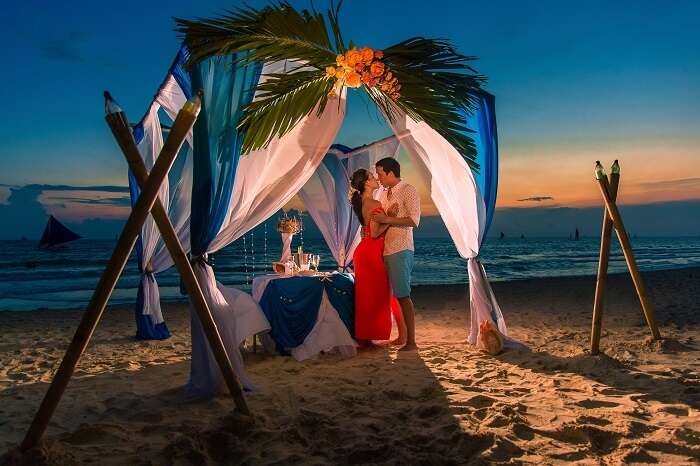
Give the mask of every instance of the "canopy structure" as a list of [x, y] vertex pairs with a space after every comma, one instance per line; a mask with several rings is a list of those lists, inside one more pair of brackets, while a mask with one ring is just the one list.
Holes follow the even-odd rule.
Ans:
[[[222, 18], [176, 21], [188, 47], [177, 55], [192, 54], [188, 71], [191, 85], [198, 88], [197, 97], [187, 101], [177, 115], [166, 144], [162, 144], [162, 131], [153, 102], [143, 122], [133, 128], [133, 139], [129, 136], [125, 115], [105, 91], [107, 122], [143, 188], [141, 196], [133, 186], [132, 197], [138, 197], [87, 310], [20, 448], [25, 451], [37, 445], [67, 384], [98, 323], [142, 227], [139, 266], [146, 276], [154, 271], [158, 242], [144, 223], [149, 213], [155, 215], [195, 303], [192, 321], [192, 363], [188, 395], [212, 397], [227, 386], [238, 408], [246, 415], [249, 411], [232, 366], [244, 388], [251, 389], [238, 348], [243, 337], [271, 327], [250, 295], [219, 285], [205, 257], [246, 233], [287, 203], [311, 178], [327, 154], [344, 118], [347, 89], [361, 88], [377, 105], [430, 189], [430, 194], [461, 256], [468, 260], [472, 331], [481, 319], [494, 322], [505, 335], [506, 325], [482, 266], [476, 260], [486, 232], [496, 188], [496, 141], [494, 99], [481, 91], [483, 79], [466, 63], [474, 58], [457, 53], [448, 41], [414, 37], [383, 50], [345, 46], [338, 21], [339, 5], [330, 9], [325, 17], [316, 11], [298, 11], [285, 1], [259, 10], [245, 7]], [[178, 210], [188, 202], [175, 202], [177, 213], [169, 205], [182, 187], [163, 184], [180, 148], [187, 138], [193, 154], [189, 241], [196, 272], [190, 267], [180, 242], [186, 233], [176, 231], [170, 217], [182, 218]], [[173, 101], [185, 95], [185, 77], [177, 58], [154, 101], [168, 111], [161, 99]], [[328, 239], [335, 239], [338, 260], [353, 245], [352, 232], [329, 230]], [[481, 132], [481, 150], [469, 136], [469, 115], [474, 115]], [[474, 174], [480, 156], [483, 164], [491, 164], [478, 182]], [[148, 161], [159, 144], [164, 146], [148, 176]], [[148, 303], [144, 303], [154, 324], [162, 323]]]
[[[460, 255], [468, 261], [472, 327], [468, 341], [475, 343], [479, 322], [490, 319], [506, 335], [505, 322], [478, 256], [493, 214], [497, 185], [497, 144], [494, 97], [480, 88], [485, 79], [467, 63], [475, 58], [457, 53], [449, 41], [414, 37], [382, 50], [345, 46], [338, 20], [339, 4], [324, 15], [314, 11], [298, 11], [285, 2], [260, 9], [240, 9], [218, 18], [191, 20], [177, 19], [177, 29], [185, 38], [179, 54], [156, 98], [182, 99], [195, 88], [203, 90], [202, 110], [192, 133], [192, 185], [190, 201], [189, 242], [194, 269], [243, 386], [253, 388], [244, 372], [238, 348], [244, 337], [270, 328], [251, 296], [218, 283], [206, 256], [226, 246], [278, 211], [298, 192], [342, 270], [347, 268], [358, 240], [359, 227], [345, 198], [349, 174], [359, 166], [371, 167], [377, 158], [394, 155], [401, 144], [429, 192]], [[346, 94], [350, 88], [364, 91], [387, 121], [395, 136], [355, 150], [332, 145], [345, 116]], [[224, 386], [197, 318], [192, 319], [192, 370], [188, 387], [192, 396], [211, 396]], [[155, 251], [151, 245], [153, 238], [144, 227], [140, 260], [144, 294], [152, 296]], [[147, 298], [141, 314], [151, 316], [156, 324], [163, 322]], [[143, 151], [152, 153], [158, 137], [143, 138]], [[173, 196], [164, 188], [161, 198], [172, 202]], [[182, 64], [189, 66], [186, 79]]]
[[[503, 334], [507, 335], [506, 325], [482, 265], [476, 260], [493, 213], [497, 187], [498, 157], [494, 97], [486, 92], [479, 93], [476, 111], [464, 114], [465, 123], [473, 132], [480, 170], [475, 174], [456, 149], [426, 122], [418, 122], [396, 108], [399, 118], [387, 119], [395, 135], [355, 149], [332, 144], [345, 115], [345, 93], [335, 96], [322, 113], [312, 112], [281, 137], [276, 137], [264, 148], [241, 155], [241, 135], [236, 123], [245, 104], [260, 98], [251, 91], [270, 74], [299, 69], [289, 61], [267, 63], [262, 67], [237, 61], [235, 55], [206, 59], [190, 73], [191, 79], [204, 89], [205, 100], [186, 157], [193, 153], [194, 164], [183, 163], [175, 188], [164, 187], [161, 196], [185, 245], [190, 245], [197, 276], [244, 387], [254, 388], [245, 374], [238, 347], [246, 337], [269, 329], [269, 324], [247, 293], [218, 283], [205, 256], [228, 245], [274, 214], [298, 193], [321, 232], [340, 268], [346, 270], [359, 239], [359, 226], [347, 202], [348, 176], [358, 167], [372, 167], [379, 158], [396, 155], [402, 145], [419, 174], [430, 188], [430, 195], [462, 257], [468, 260], [472, 325], [468, 341], [475, 343], [479, 322], [488, 319], [495, 323]], [[190, 94], [189, 80], [176, 78], [187, 53], [182, 49], [146, 116], [133, 130], [148, 166], [162, 143], [162, 132], [157, 113], [158, 108], [173, 109]], [[163, 323], [158, 304], [154, 274], [172, 264], [155, 230], [147, 225], [142, 232], [139, 259], [143, 276], [137, 319], [148, 317], [155, 326]], [[188, 391], [192, 397], [210, 396], [223, 390], [223, 383], [197, 319], [192, 315], [193, 365]], [[185, 185], [190, 180], [190, 166], [192, 183], [191, 197]]]

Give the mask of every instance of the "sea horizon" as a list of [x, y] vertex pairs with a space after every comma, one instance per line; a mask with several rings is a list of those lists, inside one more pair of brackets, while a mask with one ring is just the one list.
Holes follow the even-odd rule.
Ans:
[[[36, 242], [31, 240], [0, 240], [0, 311], [27, 311], [45, 309], [77, 309], [87, 304], [115, 244], [114, 240], [81, 239], [57, 251], [44, 251], [36, 249]], [[578, 240], [558, 237], [486, 238], [480, 257], [490, 281], [496, 282], [549, 277], [592, 276], [596, 275], [599, 249], [599, 237], [583, 237]], [[226, 285], [250, 291], [250, 283], [255, 276], [272, 273], [270, 263], [280, 257], [280, 246], [276, 233], [268, 236], [266, 254], [264, 233], [253, 235], [254, 247], [251, 255], [251, 235], [246, 235], [246, 244], [240, 239], [212, 256], [217, 279]], [[412, 278], [413, 286], [467, 284], [466, 260], [460, 258], [451, 239], [442, 237], [415, 237], [415, 266]], [[700, 266], [700, 236], [665, 237], [635, 236], [631, 240], [639, 268], [643, 271], [674, 269]], [[135, 303], [139, 277], [133, 252], [113, 293], [110, 305]], [[180, 293], [179, 278], [175, 267], [156, 275], [163, 303], [188, 299]], [[322, 239], [307, 236], [303, 241], [304, 250], [321, 255], [321, 271], [333, 271], [335, 262]], [[613, 240], [609, 270], [610, 274], [627, 272], [626, 265], [617, 241]], [[302, 238], [294, 238], [293, 249], [302, 244]]]

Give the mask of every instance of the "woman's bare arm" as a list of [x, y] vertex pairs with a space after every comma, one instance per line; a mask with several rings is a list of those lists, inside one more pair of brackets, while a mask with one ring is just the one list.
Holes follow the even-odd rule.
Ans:
[[381, 207], [381, 203], [375, 200], [367, 205], [368, 215], [364, 218], [370, 217], [370, 226], [371, 234], [372, 238], [376, 238], [382, 235], [387, 230], [390, 225], [386, 224], [381, 224], [373, 220], [371, 214], [372, 210], [376, 208]]
[[380, 224], [376, 222], [373, 220], [370, 221], [371, 225], [371, 228], [372, 238], [376, 238], [382, 235], [388, 229], [390, 225], [388, 224]]

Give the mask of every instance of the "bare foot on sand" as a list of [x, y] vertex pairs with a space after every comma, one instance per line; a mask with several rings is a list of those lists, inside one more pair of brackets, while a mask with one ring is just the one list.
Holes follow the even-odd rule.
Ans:
[[415, 342], [411, 343], [408, 343], [397, 350], [399, 351], [414, 351], [418, 349], [418, 348]]
[[406, 341], [398, 338], [395, 339], [390, 341], [389, 344], [392, 346], [404, 346], [406, 343]]
[[378, 344], [371, 340], [358, 340], [358, 349], [361, 350], [370, 350], [378, 348], [382, 346]]

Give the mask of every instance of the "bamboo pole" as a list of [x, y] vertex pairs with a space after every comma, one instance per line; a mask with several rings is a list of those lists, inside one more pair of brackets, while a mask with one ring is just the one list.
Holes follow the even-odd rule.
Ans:
[[643, 281], [638, 269], [636, 263], [629, 239], [618, 209], [615, 203], [611, 200], [609, 186], [607, 177], [601, 176], [598, 179], [599, 187], [605, 203], [606, 209], [611, 217], [629, 270], [643, 310], [646, 321], [652, 333], [654, 339], [659, 339], [661, 338], [657, 324], [654, 316], [653, 309], [649, 301]]
[[20, 447], [24, 452], [38, 443], [46, 428], [56, 408], [81, 356], [85, 350], [90, 339], [103, 313], [110, 296], [134, 246], [143, 223], [153, 207], [162, 183], [165, 179], [186, 136], [195, 122], [199, 109], [199, 102], [188, 101], [177, 116], [172, 129], [152, 170], [149, 178], [124, 227], [111, 256], [94, 292], [75, 334]]
[[[239, 382], [227, 354], [219, 332], [190, 263], [180, 243], [176, 233], [160, 200], [157, 198], [151, 213], [160, 232], [166, 246], [181, 276], [189, 296], [201, 322], [211, 348], [236, 406], [243, 413], [249, 415], [249, 410]], [[139, 153], [128, 124], [128, 120], [123, 112], [107, 114], [106, 120], [126, 159], [141, 189], [144, 187], [148, 179], [147, 169]]]
[[[609, 259], [612, 229], [613, 225], [612, 219], [604, 207], [598, 269], [594, 302], [593, 313], [591, 336], [591, 354], [598, 355], [602, 323], [603, 306]], [[610, 198], [614, 203], [617, 197], [620, 175], [616, 159], [610, 176]]]

